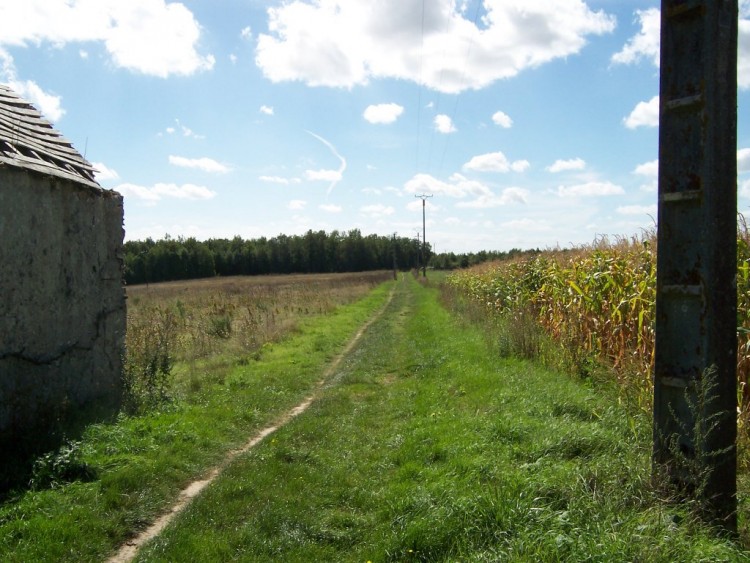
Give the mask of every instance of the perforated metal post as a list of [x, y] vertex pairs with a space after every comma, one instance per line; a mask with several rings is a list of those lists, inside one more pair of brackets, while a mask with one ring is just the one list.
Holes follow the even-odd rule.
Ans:
[[661, 54], [656, 342], [654, 374], [654, 472], [667, 477], [687, 494], [697, 494], [705, 516], [729, 530], [736, 531], [736, 260], [736, 212], [737, 42], [738, 0], [661, 0]]

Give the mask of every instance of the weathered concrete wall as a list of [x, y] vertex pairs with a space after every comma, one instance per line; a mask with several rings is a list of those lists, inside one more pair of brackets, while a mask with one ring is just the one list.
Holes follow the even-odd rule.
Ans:
[[28, 449], [19, 441], [40, 440], [65, 432], [65, 424], [89, 411], [114, 412], [120, 404], [122, 390], [122, 357], [124, 350], [126, 315], [122, 265], [123, 223], [122, 199], [119, 194], [9, 166], [0, 165], [0, 446], [24, 452]]

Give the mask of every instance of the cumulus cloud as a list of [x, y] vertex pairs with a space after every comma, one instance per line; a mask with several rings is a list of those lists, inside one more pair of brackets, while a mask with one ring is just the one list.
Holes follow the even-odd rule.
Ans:
[[381, 204], [374, 204], [361, 207], [360, 210], [362, 214], [374, 219], [385, 217], [393, 214], [396, 210], [392, 207]]
[[626, 127], [630, 129], [634, 129], [638, 127], [657, 127], [659, 123], [659, 96], [657, 95], [647, 102], [639, 102], [633, 110], [623, 121]]
[[174, 155], [169, 155], [168, 159], [169, 163], [175, 166], [200, 170], [211, 173], [226, 173], [230, 171], [229, 167], [213, 159], [205, 157], [193, 159]]
[[206, 187], [192, 184], [187, 184], [179, 185], [167, 183], [158, 183], [150, 187], [127, 183], [125, 183], [113, 188], [127, 198], [134, 198], [143, 200], [147, 202], [154, 203], [165, 198], [170, 198], [192, 200], [206, 200], [211, 199], [216, 196], [215, 192]]
[[264, 114], [270, 116], [274, 115], [274, 110], [273, 106], [261, 105], [259, 111]]
[[342, 179], [342, 175], [340, 171], [336, 170], [324, 169], [317, 170], [305, 170], [305, 179], [312, 181], [326, 181], [331, 182], [334, 184], [338, 182]]
[[404, 108], [398, 104], [392, 103], [382, 103], [384, 104], [370, 105], [368, 106], [363, 113], [364, 120], [374, 124], [389, 124], [394, 122], [402, 115]]
[[580, 158], [575, 158], [566, 160], [558, 159], [551, 165], [546, 168], [549, 172], [554, 173], [565, 171], [577, 170], [581, 170], [585, 169], [586, 165], [585, 161]]
[[618, 207], [615, 211], [619, 214], [626, 215], [649, 215], [653, 217], [657, 216], [657, 204], [654, 204], [645, 206], [641, 205], [631, 205]]
[[654, 65], [658, 67], [660, 62], [660, 9], [656, 8], [650, 8], [646, 10], [636, 10], [635, 16], [640, 25], [640, 31], [628, 40], [622, 50], [614, 54], [611, 59], [612, 62], [618, 64], [632, 64], [644, 59], [650, 60]]
[[610, 182], [587, 182], [587, 183], [570, 186], [558, 186], [558, 195], [561, 197], [586, 197], [603, 196], [620, 195], [625, 193], [622, 187]]
[[539, 221], [526, 218], [506, 222], [501, 225], [504, 229], [512, 230], [531, 231], [529, 232], [547, 231], [551, 230], [550, 225], [544, 221]]
[[113, 169], [108, 167], [104, 164], [99, 162], [93, 162], [92, 165], [95, 170], [95, 176], [97, 181], [100, 182], [111, 180], [115, 180], [119, 179], [119, 174]]
[[738, 172], [742, 173], [746, 172], [750, 172], [750, 148], [744, 148], [737, 151], [737, 162]]
[[501, 111], [498, 111], [492, 115], [492, 121], [497, 125], [503, 128], [508, 128], [512, 127], [513, 121], [508, 115]]
[[527, 160], [517, 161], [511, 163], [501, 151], [496, 152], [483, 154], [475, 156], [463, 165], [463, 169], [486, 172], [507, 172], [511, 170], [521, 172], [530, 166]]
[[511, 187], [503, 190], [500, 195], [492, 193], [482, 195], [472, 201], [463, 202], [457, 202], [456, 207], [469, 208], [486, 209], [516, 203], [521, 204], [525, 204], [527, 200], [528, 191], [517, 187]]
[[[478, 208], [488, 208], [515, 203], [526, 203], [528, 192], [524, 189], [515, 187], [507, 188], [499, 195], [492, 191], [488, 186], [481, 182], [468, 179], [460, 174], [454, 174], [446, 181], [442, 181], [427, 174], [417, 174], [405, 184], [404, 191], [410, 194], [420, 194], [424, 193], [455, 198], [474, 198], [470, 201], [458, 202], [457, 207]], [[421, 207], [421, 202], [411, 202], [417, 207]]]
[[443, 134], [447, 134], [452, 133], [457, 131], [450, 116], [444, 114], [440, 114], [435, 116], [434, 120], [434, 124], [435, 130]]
[[115, 66], [133, 71], [163, 78], [172, 75], [188, 75], [213, 68], [215, 60], [212, 55], [200, 55], [197, 49], [200, 41], [201, 27], [188, 8], [182, 3], [159, 0], [131, 0], [124, 2], [117, 0], [82, 1], [72, 2], [68, 0], [25, 0], [21, 2], [5, 2], [0, 5], [0, 44], [23, 47], [33, 44], [48, 43], [55, 46], [81, 42], [102, 42]]
[[330, 213], [340, 213], [343, 209], [342, 207], [334, 204], [322, 204], [317, 207], [323, 211]]
[[241, 38], [247, 40], [251, 40], [253, 35], [252, 30], [250, 26], [246, 26], [241, 30], [240, 34]]
[[658, 176], [658, 159], [637, 165], [633, 172], [633, 173], [644, 176], [650, 177], [654, 177]]
[[[46, 118], [54, 122], [58, 121], [64, 116], [65, 111], [62, 107], [62, 101], [61, 97], [44, 90], [35, 82], [30, 80], [22, 80], [18, 78], [17, 71], [13, 57], [4, 49], [0, 46], [0, 82], [8, 85], [15, 93], [31, 102], [43, 115]], [[0, 18], [4, 9], [0, 6]], [[0, 45], [3, 43], [0, 37]]]
[[[615, 64], [633, 64], [645, 59], [658, 67], [660, 63], [660, 11], [657, 7], [644, 10], [636, 10], [635, 15], [640, 27], [639, 32], [628, 40], [621, 50], [612, 56], [611, 61]], [[740, 5], [738, 28], [738, 85], [740, 89], [750, 89], [750, 3], [745, 0], [741, 0]]]
[[[322, 1], [292, 0], [268, 9], [268, 32], [257, 36], [256, 62], [266, 77], [274, 82], [301, 81], [309, 85], [350, 88], [376, 78], [402, 79], [420, 83], [428, 88], [447, 93], [456, 93], [469, 89], [480, 89], [498, 80], [514, 76], [526, 69], [581, 52], [589, 36], [610, 33], [615, 27], [615, 18], [602, 11], [593, 11], [582, 0], [560, 0], [549, 2], [521, 0], [485, 1], [481, 22], [477, 22], [461, 8], [465, 3], [444, 0], [423, 3], [398, 0], [328, 0]], [[472, 46], [467, 57], [467, 45]]]
[[296, 184], [301, 183], [301, 180], [298, 178], [289, 178], [278, 176], [273, 176], [261, 175], [258, 179], [263, 182], [279, 184], [283, 185]]
[[306, 207], [307, 203], [307, 202], [303, 200], [296, 199], [290, 201], [287, 207], [291, 210], [302, 210]]

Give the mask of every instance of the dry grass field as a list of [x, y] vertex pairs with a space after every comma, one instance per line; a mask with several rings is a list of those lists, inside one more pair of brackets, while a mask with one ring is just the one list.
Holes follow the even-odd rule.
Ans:
[[125, 359], [128, 407], [132, 411], [147, 409], [175, 394], [183, 395], [197, 392], [207, 383], [221, 381], [228, 368], [239, 363], [248, 362], [258, 355], [264, 346], [295, 330], [301, 319], [326, 314], [365, 295], [375, 286], [392, 277], [392, 272], [379, 271], [360, 273], [223, 277], [132, 286], [127, 288], [128, 303], [127, 350]]

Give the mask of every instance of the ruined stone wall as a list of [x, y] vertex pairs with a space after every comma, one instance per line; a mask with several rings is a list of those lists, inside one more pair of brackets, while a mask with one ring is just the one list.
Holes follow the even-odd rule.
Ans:
[[64, 434], [68, 423], [87, 412], [112, 413], [119, 407], [122, 391], [122, 366], [126, 321], [125, 298], [123, 283], [123, 209], [121, 195], [50, 176], [0, 164], [0, 448], [25, 452], [30, 441], [45, 442], [50, 436]]

